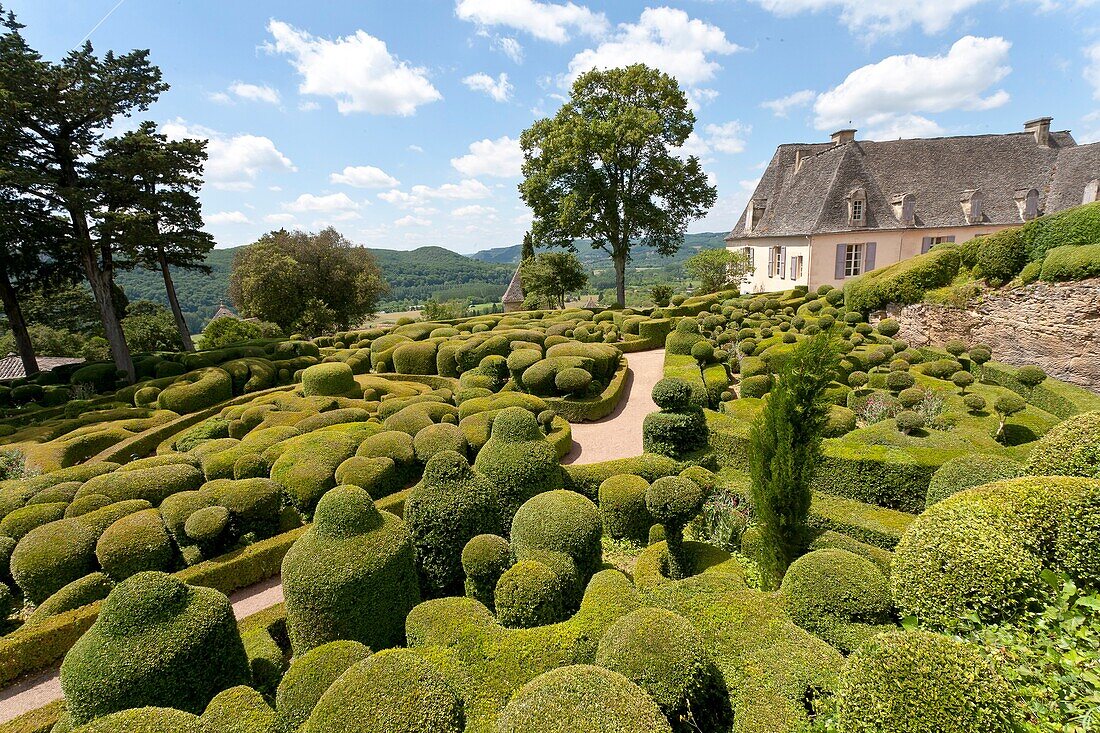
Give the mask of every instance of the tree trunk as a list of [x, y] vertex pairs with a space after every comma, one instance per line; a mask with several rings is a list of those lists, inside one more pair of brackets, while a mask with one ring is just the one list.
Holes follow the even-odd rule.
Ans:
[[12, 330], [16, 346], [27, 377], [31, 377], [39, 372], [34, 350], [14, 287], [5, 268], [0, 267], [0, 298], [2, 298], [4, 310]]
[[125, 337], [121, 322], [115, 311], [111, 279], [109, 275], [100, 268], [95, 260], [95, 253], [85, 249], [80, 255], [84, 269], [101, 314], [107, 340], [109, 344], [113, 360], [118, 370], [125, 373], [130, 384], [136, 382], [136, 373]]
[[189, 333], [189, 328], [181, 310], [167, 260], [162, 247], [158, 247], [158, 258], [169, 302], [185, 351], [194, 352], [195, 348]]
[[622, 254], [617, 254], [613, 256], [616, 278], [616, 300], [619, 308], [625, 308], [625, 272], [627, 255], [624, 251]]

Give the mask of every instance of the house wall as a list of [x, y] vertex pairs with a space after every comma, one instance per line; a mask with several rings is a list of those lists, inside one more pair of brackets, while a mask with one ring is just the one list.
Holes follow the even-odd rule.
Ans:
[[[727, 247], [730, 251], [737, 252], [750, 245], [753, 253], [754, 272], [748, 276], [747, 281], [741, 288], [742, 293], [769, 292], [787, 290], [797, 285], [806, 285], [810, 262], [810, 238], [803, 236], [796, 237], [780, 237], [754, 238], [733, 243]], [[768, 277], [769, 249], [776, 246], [787, 247], [782, 276]], [[792, 257], [803, 256], [803, 270], [800, 278], [790, 279], [791, 270], [790, 265]]]

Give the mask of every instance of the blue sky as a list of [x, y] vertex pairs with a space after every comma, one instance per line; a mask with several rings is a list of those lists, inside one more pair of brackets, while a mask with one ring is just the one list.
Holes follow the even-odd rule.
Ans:
[[676, 75], [696, 109], [698, 124], [685, 152], [698, 154], [719, 190], [719, 202], [706, 219], [693, 223], [689, 232], [731, 229], [763, 167], [779, 142], [819, 141], [850, 122], [868, 139], [1015, 131], [1030, 118], [1053, 115], [1055, 129], [1072, 129], [1079, 142], [1100, 140], [1100, 0], [677, 0], [666, 4], [626, 1], [459, 0], [345, 1], [267, 0], [8, 0], [32, 44], [49, 58], [59, 58], [112, 12], [90, 36], [97, 50], [148, 48], [171, 88], [147, 114], [170, 135], [207, 137], [211, 156], [202, 197], [208, 227], [222, 247], [241, 245], [278, 226], [315, 229], [331, 223], [358, 244], [398, 249], [437, 244], [464, 253], [517, 243], [531, 220], [516, 191], [519, 175], [518, 137], [535, 119], [555, 113], [572, 77], [588, 68], [644, 61]]

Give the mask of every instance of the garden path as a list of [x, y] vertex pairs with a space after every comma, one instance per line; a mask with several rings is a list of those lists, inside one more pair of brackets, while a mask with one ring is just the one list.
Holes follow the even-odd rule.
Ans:
[[[657, 410], [651, 396], [653, 386], [663, 377], [664, 349], [626, 354], [630, 370], [620, 403], [609, 416], [597, 422], [572, 424], [573, 447], [562, 463], [586, 464], [635, 456], [642, 454], [642, 422], [647, 414]], [[62, 697], [58, 666], [34, 676], [26, 678], [0, 692], [0, 725], [23, 714], [43, 707]], [[236, 618], [239, 620], [282, 602], [283, 594], [280, 577], [277, 576], [235, 593], [230, 597]]]

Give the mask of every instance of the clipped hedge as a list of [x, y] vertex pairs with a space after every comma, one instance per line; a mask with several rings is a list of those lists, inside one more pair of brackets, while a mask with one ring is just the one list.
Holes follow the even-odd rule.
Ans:
[[944, 286], [950, 283], [958, 271], [960, 264], [958, 248], [939, 246], [926, 253], [867, 273], [844, 286], [844, 301], [848, 309], [865, 313], [883, 308], [890, 303], [905, 304], [919, 302], [928, 290]]
[[1039, 279], [1049, 282], [1076, 281], [1100, 276], [1100, 243], [1054, 247], [1047, 252], [1042, 262]]

